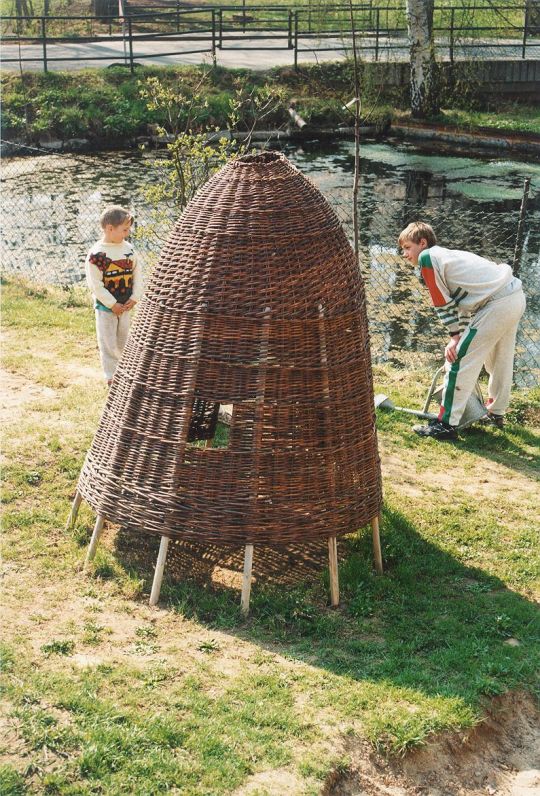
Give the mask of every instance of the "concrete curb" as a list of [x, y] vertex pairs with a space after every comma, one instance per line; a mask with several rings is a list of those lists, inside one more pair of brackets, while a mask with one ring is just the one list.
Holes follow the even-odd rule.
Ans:
[[498, 149], [516, 153], [535, 154], [540, 154], [540, 139], [509, 136], [503, 134], [497, 135], [490, 135], [486, 133], [443, 130], [439, 128], [402, 124], [391, 124], [390, 133], [408, 140], [419, 140], [440, 142], [473, 148]]

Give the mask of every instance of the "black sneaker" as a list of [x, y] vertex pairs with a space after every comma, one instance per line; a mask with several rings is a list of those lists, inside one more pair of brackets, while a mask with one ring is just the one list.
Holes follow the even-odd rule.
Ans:
[[486, 415], [482, 420], [487, 423], [494, 426], [499, 429], [504, 429], [504, 415], [496, 414], [488, 411]]
[[438, 420], [434, 419], [424, 426], [417, 425], [413, 426], [413, 431], [423, 437], [430, 437], [439, 440], [456, 440], [458, 437], [455, 427]]

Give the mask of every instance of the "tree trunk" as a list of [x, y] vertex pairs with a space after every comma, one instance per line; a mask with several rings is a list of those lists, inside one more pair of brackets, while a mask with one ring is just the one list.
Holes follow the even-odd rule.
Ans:
[[411, 110], [413, 117], [422, 118], [437, 113], [439, 109], [437, 85], [437, 72], [432, 34], [433, 14], [433, 0], [407, 0], [407, 17], [410, 47], [410, 70]]

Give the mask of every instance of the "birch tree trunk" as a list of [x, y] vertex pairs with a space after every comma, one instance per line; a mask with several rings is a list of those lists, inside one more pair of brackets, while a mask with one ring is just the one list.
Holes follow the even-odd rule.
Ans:
[[437, 72], [432, 34], [433, 16], [433, 0], [407, 0], [407, 18], [410, 48], [410, 72], [411, 112], [414, 117], [422, 118], [438, 112]]

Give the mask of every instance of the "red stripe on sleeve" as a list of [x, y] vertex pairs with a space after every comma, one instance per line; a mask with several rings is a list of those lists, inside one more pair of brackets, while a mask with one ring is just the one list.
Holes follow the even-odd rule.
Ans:
[[429, 290], [433, 305], [437, 307], [444, 306], [447, 302], [442, 294], [436, 284], [434, 272], [432, 268], [421, 268], [421, 274], [423, 279]]

